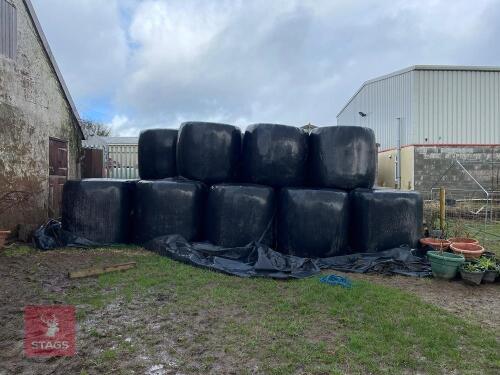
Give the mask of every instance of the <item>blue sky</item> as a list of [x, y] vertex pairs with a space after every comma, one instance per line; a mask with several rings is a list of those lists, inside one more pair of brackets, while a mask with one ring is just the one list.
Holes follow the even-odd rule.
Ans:
[[137, 135], [141, 129], [156, 127], [176, 127], [184, 120], [204, 120], [231, 123], [243, 127], [254, 122], [274, 122], [299, 126], [309, 122], [319, 125], [332, 125], [336, 123], [336, 114], [365, 80], [415, 64], [499, 65], [500, 55], [496, 36], [500, 35], [500, 2], [492, 0], [462, 1], [397, 1], [267, 0], [164, 0], [32, 0], [51, 47], [81, 116], [104, 122], [112, 127], [114, 135]]

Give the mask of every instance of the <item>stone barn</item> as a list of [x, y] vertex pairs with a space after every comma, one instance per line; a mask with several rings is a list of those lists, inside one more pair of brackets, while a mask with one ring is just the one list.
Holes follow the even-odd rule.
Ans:
[[0, 229], [28, 228], [42, 223], [50, 217], [59, 218], [62, 187], [66, 180], [80, 177], [81, 142], [84, 137], [80, 124], [77, 111], [45, 37], [30, 0], [0, 0]]

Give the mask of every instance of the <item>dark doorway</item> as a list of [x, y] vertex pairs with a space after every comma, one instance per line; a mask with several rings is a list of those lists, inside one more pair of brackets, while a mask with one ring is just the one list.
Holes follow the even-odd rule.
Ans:
[[68, 145], [67, 141], [51, 138], [49, 140], [49, 218], [58, 218], [61, 216], [61, 212], [62, 190], [68, 176]]

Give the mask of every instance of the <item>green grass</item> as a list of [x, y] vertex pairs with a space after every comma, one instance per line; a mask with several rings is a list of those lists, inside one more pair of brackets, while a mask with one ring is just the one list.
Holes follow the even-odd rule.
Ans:
[[[451, 373], [500, 373], [500, 345], [495, 333], [484, 330], [439, 308], [423, 302], [415, 296], [398, 290], [362, 281], [354, 282], [352, 289], [345, 289], [320, 283], [317, 277], [302, 280], [288, 281], [237, 278], [192, 267], [155, 255], [129, 254], [116, 257], [116, 261], [137, 261], [137, 268], [125, 272], [104, 274], [98, 278], [97, 285], [73, 288], [66, 300], [81, 307], [80, 320], [117, 299], [131, 301], [139, 296], [143, 298], [160, 293], [168, 296], [168, 302], [155, 310], [153, 314], [164, 316], [168, 324], [168, 317], [174, 314], [181, 319], [168, 326], [168, 334], [176, 337], [187, 358], [195, 354], [189, 352], [194, 344], [203, 347], [219, 347], [227, 355], [238, 359], [241, 364], [255, 360], [266, 374], [288, 374], [301, 371], [307, 373], [385, 373], [422, 372], [430, 374]], [[116, 361], [125, 353], [130, 353], [130, 348], [120, 347], [115, 350], [103, 352], [98, 361]], [[191, 319], [198, 314], [207, 316], [208, 328], [198, 329], [192, 327]], [[198, 358], [208, 371], [216, 360], [212, 352]], [[190, 342], [181, 334], [188, 329], [195, 330]], [[154, 351], [154, 339], [150, 347]]]
[[11, 257], [21, 256], [23, 255], [27, 255], [37, 252], [33, 248], [25, 245], [17, 245], [13, 246], [9, 246], [7, 247], [3, 250], [6, 256]]

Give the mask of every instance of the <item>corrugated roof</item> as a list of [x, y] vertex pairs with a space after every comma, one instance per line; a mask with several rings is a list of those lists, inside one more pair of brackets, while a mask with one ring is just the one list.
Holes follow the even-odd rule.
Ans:
[[338, 112], [337, 117], [341, 114], [344, 110], [352, 101], [364, 87], [372, 83], [387, 79], [395, 76], [407, 73], [411, 71], [418, 70], [425, 70], [448, 71], [475, 71], [496, 72], [500, 72], [500, 66], [464, 66], [442, 65], [415, 65], [394, 72], [365, 81], [357, 91], [350, 98], [340, 111]]
[[138, 144], [138, 137], [103, 137], [103, 139], [108, 145], [115, 144], [131, 145], [135, 145]]
[[23, 0], [29, 14], [35, 27], [37, 33], [41, 41], [45, 51], [52, 66], [63, 91], [66, 99], [70, 107], [76, 121], [77, 129], [80, 133], [82, 139], [86, 139], [85, 138], [80, 122], [80, 118], [78, 112], [67, 87], [53, 55], [40, 23], [37, 17], [33, 6], [30, 0]]

